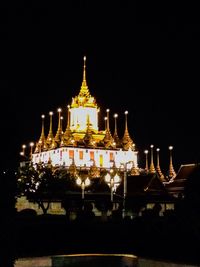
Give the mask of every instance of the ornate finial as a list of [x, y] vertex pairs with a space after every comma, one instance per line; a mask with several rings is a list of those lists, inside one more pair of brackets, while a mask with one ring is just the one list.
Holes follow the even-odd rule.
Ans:
[[105, 132], [107, 128], [107, 117], [104, 117], [105, 125]]
[[133, 160], [132, 165], [131, 172], [129, 173], [133, 176], [136, 176], [140, 174], [139, 171], [138, 167], [135, 166], [135, 162]]
[[117, 126], [117, 122], [118, 114], [114, 114], [115, 127], [114, 132], [113, 138], [115, 143], [116, 143], [116, 146], [119, 147], [121, 143], [120, 144], [120, 140], [118, 136]]
[[41, 152], [42, 150], [46, 150], [47, 148], [46, 140], [44, 130], [44, 123], [45, 115], [41, 115], [42, 121], [42, 128], [40, 137], [38, 142], [36, 146], [35, 152], [38, 153], [36, 152]]
[[100, 172], [98, 167], [96, 165], [94, 160], [93, 163], [93, 164], [90, 168], [89, 172], [89, 176], [93, 178], [100, 177]]
[[79, 95], [79, 97], [84, 97], [84, 96], [88, 97], [90, 95], [89, 92], [86, 80], [86, 56], [84, 56], [83, 61], [84, 59], [83, 72], [83, 79], [80, 92]]
[[153, 153], [153, 149], [154, 145], [152, 145], [150, 146], [151, 150], [151, 157], [150, 170], [149, 168], [150, 173], [155, 173], [156, 171], [154, 166]]
[[160, 149], [158, 148], [156, 149], [157, 153], [157, 163], [156, 170], [159, 175], [159, 177], [163, 180], [164, 180], [164, 176], [161, 170], [160, 166], [159, 153]]
[[30, 145], [30, 159], [32, 159], [33, 149], [34, 143], [32, 142], [28, 145]]
[[67, 145], [71, 146], [75, 144], [74, 143], [73, 141], [75, 141], [72, 134], [70, 127], [70, 105], [68, 105], [67, 108], [68, 108], [67, 115], [68, 119], [67, 122], [67, 126], [65, 131], [63, 135], [62, 136], [62, 142], [61, 140], [62, 146], [69, 146]]
[[105, 134], [103, 141], [106, 148], [111, 147], [114, 145], [114, 141], [112, 136], [110, 132], [109, 125], [109, 114], [110, 110], [108, 109], [105, 111], [107, 112], [107, 116], [105, 120], [106, 125]]
[[109, 114], [110, 110], [108, 109], [106, 110], [107, 114], [107, 130], [110, 131], [109, 126]]
[[54, 137], [52, 127], [53, 129], [52, 124], [52, 119], [53, 113], [51, 110], [49, 113], [50, 118], [49, 131], [47, 138], [47, 141], [46, 142], [49, 147], [51, 147]]
[[61, 115], [62, 109], [60, 108], [58, 108], [57, 112], [58, 110], [58, 126], [56, 134], [54, 140], [55, 138], [56, 146], [59, 146], [61, 142], [62, 135], [61, 120]]
[[87, 117], [87, 127], [85, 135], [83, 139], [84, 144], [89, 147], [94, 147], [95, 145], [94, 139], [92, 135], [92, 131], [90, 121], [89, 114]]
[[77, 170], [74, 159], [73, 157], [72, 162], [68, 169], [68, 173], [71, 175], [69, 176], [76, 177], [78, 174]]
[[146, 150], [144, 151], [145, 155], [145, 162], [146, 160], [145, 167], [145, 171], [148, 172], [149, 171], [148, 162], [148, 152], [150, 151]]
[[122, 144], [124, 149], [127, 150], [130, 148], [134, 149], [133, 148], [135, 147], [133, 141], [130, 136], [128, 130], [128, 124], [127, 119], [128, 111], [125, 111], [125, 128], [124, 135], [122, 139]]
[[169, 177], [170, 179], [175, 177], [176, 175], [176, 173], [173, 167], [172, 158], [172, 154], [173, 146], [169, 146], [170, 156], [169, 171]]

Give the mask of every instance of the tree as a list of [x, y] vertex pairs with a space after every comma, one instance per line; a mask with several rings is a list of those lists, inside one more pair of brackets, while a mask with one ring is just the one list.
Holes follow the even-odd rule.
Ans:
[[51, 165], [47, 165], [39, 164], [35, 167], [31, 164], [20, 168], [19, 169], [17, 177], [18, 193], [18, 197], [23, 195], [27, 197], [27, 199], [36, 202], [42, 210], [44, 214], [46, 214], [53, 199], [54, 200], [62, 200], [65, 196], [66, 193], [74, 188], [74, 178], [70, 176], [65, 168], [61, 167], [57, 168], [53, 168]]

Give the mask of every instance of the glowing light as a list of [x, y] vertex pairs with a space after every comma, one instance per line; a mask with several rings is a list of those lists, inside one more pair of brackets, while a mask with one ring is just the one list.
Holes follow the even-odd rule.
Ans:
[[81, 178], [79, 176], [76, 180], [77, 185], [79, 185], [80, 186], [82, 182]]
[[52, 116], [53, 114], [52, 110], [51, 112], [50, 110], [49, 115]]
[[86, 56], [84, 56], [84, 61], [86, 61]]
[[44, 113], [43, 115], [42, 113], [41, 118], [44, 119], [45, 117]]
[[106, 112], [109, 112], [111, 110], [107, 109], [106, 108]]
[[146, 150], [144, 152], [145, 154], [149, 154], [147, 153], [150, 151]]
[[59, 113], [63, 111], [61, 110], [63, 109], [59, 108], [57, 110]]
[[117, 118], [118, 116], [119, 115], [115, 113], [114, 116], [114, 118]]
[[87, 177], [85, 181], [85, 186], [89, 186], [90, 184], [90, 179]]
[[173, 146], [169, 146], [169, 150], [173, 150]]
[[32, 141], [30, 144], [30, 147], [33, 147], [34, 145], [34, 143]]
[[25, 149], [26, 147], [25, 143], [23, 146], [22, 144], [22, 148]]
[[108, 172], [105, 176], [105, 180], [108, 184], [110, 181], [111, 177], [109, 173]]
[[153, 146], [155, 145], [150, 145], [151, 148], [155, 147]]
[[128, 113], [128, 111], [125, 111], [124, 114], [127, 115]]
[[115, 174], [114, 178], [114, 182], [117, 183], [121, 182], [119, 181], [121, 180], [119, 175], [117, 174]]
[[155, 150], [158, 152], [161, 150], [158, 148]]
[[63, 120], [63, 116], [62, 115], [60, 119]]
[[24, 152], [20, 152], [20, 155], [23, 156], [24, 156]]

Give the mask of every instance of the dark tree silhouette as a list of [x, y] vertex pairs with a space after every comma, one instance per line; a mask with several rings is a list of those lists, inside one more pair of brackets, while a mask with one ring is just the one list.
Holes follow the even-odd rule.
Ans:
[[14, 265], [15, 260], [16, 256], [15, 251], [15, 222], [14, 217], [15, 219], [16, 187], [16, 181], [15, 172], [13, 171], [7, 170], [5, 171], [1, 171], [0, 176], [0, 245], [1, 249], [0, 256], [0, 266], [9, 267], [13, 267]]

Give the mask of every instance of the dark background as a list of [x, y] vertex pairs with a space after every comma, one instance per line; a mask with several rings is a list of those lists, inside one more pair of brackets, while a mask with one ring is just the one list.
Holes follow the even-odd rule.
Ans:
[[[98, 104], [101, 108], [100, 129], [104, 128], [105, 109], [110, 108], [112, 116], [116, 111], [119, 115], [119, 135], [123, 136], [124, 126], [124, 111], [128, 110], [129, 131], [136, 144], [139, 154], [139, 166], [144, 168], [144, 149], [149, 148], [151, 143], [160, 148], [161, 166], [166, 173], [168, 167], [169, 145], [174, 145], [173, 158], [176, 172], [181, 164], [199, 162], [200, 158], [199, 147], [200, 143], [199, 116], [199, 39], [200, 27], [198, 19], [198, 9], [194, 6], [182, 5], [147, 3], [133, 4], [123, 1], [109, 1], [109, 3], [98, 1], [92, 4], [87, 1], [79, 1], [75, 3], [67, 2], [67, 6], [60, 6], [55, 4], [38, 5], [34, 3], [19, 2], [16, 6], [1, 9], [0, 39], [1, 53], [0, 91], [1, 119], [1, 148], [3, 157], [1, 161], [3, 168], [18, 165], [20, 152], [22, 144], [38, 140], [41, 128], [41, 113], [47, 114], [51, 109], [55, 112], [58, 107], [65, 109], [73, 97], [78, 94], [82, 79], [83, 56], [87, 55], [87, 81], [91, 94], [96, 97]], [[48, 130], [48, 124], [46, 120], [46, 135]]]

